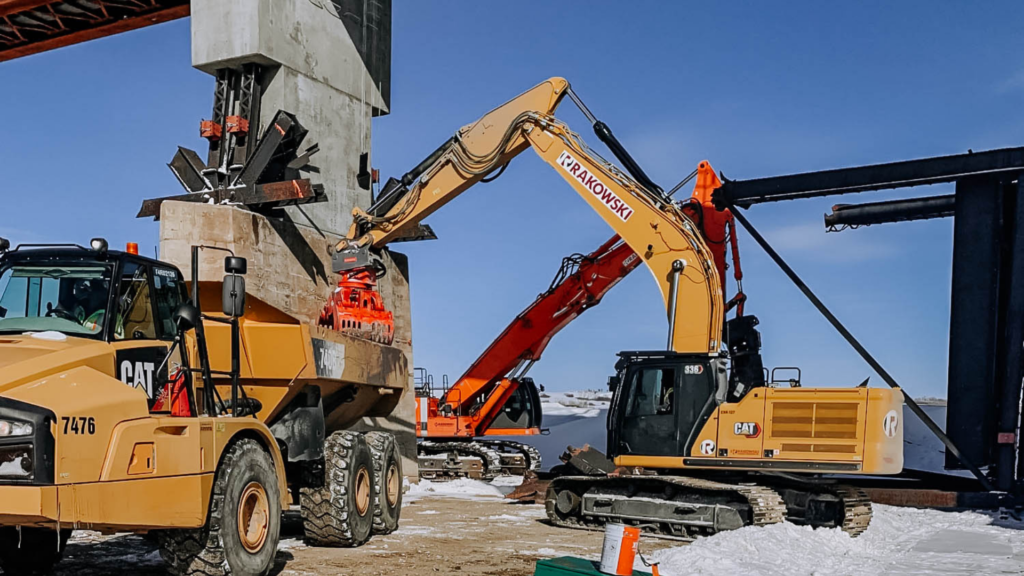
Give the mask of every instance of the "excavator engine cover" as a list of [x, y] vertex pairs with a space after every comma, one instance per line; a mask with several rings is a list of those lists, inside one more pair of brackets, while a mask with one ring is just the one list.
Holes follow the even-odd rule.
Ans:
[[382, 296], [377, 289], [378, 274], [374, 267], [364, 267], [342, 273], [338, 285], [322, 312], [318, 321], [319, 325], [364, 339], [391, 346], [394, 338], [394, 322], [392, 312], [385, 308]]

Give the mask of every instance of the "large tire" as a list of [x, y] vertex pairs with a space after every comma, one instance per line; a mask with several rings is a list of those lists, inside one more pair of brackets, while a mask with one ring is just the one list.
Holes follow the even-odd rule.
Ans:
[[280, 491], [276, 469], [270, 455], [253, 439], [241, 439], [231, 446], [223, 457], [216, 474], [206, 525], [200, 529], [162, 531], [158, 533], [161, 553], [171, 574], [195, 576], [223, 576], [229, 574], [245, 576], [265, 576], [273, 568], [279, 540], [281, 521]]
[[22, 527], [19, 532], [18, 527], [2, 527], [0, 531], [0, 566], [5, 576], [32, 576], [50, 574], [57, 562], [61, 559], [68, 540], [72, 530], [61, 530], [59, 534], [54, 529]]
[[373, 534], [390, 534], [398, 528], [401, 511], [403, 484], [402, 468], [396, 440], [393, 434], [384, 432], [370, 432], [365, 435], [373, 456], [376, 481], [376, 492], [374, 504]]
[[300, 489], [300, 501], [305, 539], [310, 545], [332, 547], [357, 547], [368, 541], [372, 531], [376, 485], [372, 454], [363, 435], [347, 431], [341, 431], [331, 434], [325, 441], [324, 452], [325, 458], [322, 466], [314, 466]]

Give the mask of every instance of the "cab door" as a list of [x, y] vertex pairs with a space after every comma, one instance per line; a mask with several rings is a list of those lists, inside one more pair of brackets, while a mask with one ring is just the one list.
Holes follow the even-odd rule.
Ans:
[[172, 318], [173, 311], [181, 304], [184, 293], [184, 283], [178, 271], [170, 267], [154, 266], [146, 262], [126, 259], [121, 267], [117, 289], [110, 307], [117, 312], [109, 320], [108, 328], [115, 351], [115, 376], [128, 385], [141, 390], [146, 394], [151, 408], [168, 380], [168, 372], [181, 364], [180, 359], [165, 360], [175, 335], [175, 329]]
[[713, 378], [704, 359], [693, 361], [677, 357], [635, 362], [626, 369], [619, 394], [609, 416], [609, 437], [612, 441], [609, 450], [613, 456], [622, 455], [664, 456], [687, 457], [689, 453], [698, 429], [702, 427], [715, 408]]
[[632, 366], [626, 376], [626, 391], [623, 401], [618, 453], [625, 455], [671, 456], [680, 454], [682, 448], [679, 431], [679, 412], [676, 401], [679, 384], [678, 367], [668, 363], [646, 363]]

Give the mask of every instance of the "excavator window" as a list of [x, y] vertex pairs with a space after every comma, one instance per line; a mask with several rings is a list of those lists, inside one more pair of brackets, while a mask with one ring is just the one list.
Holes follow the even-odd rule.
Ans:
[[671, 455], [678, 452], [677, 419], [675, 401], [678, 378], [676, 367], [665, 365], [638, 366], [627, 376], [626, 381], [629, 388], [622, 427], [623, 453], [645, 453], [653, 455]]
[[627, 415], [635, 417], [641, 416], [670, 415], [674, 414], [674, 403], [675, 369], [662, 367], [644, 369], [638, 372], [636, 377], [638, 381]]
[[715, 393], [711, 371], [704, 363], [687, 360], [674, 361], [668, 358], [631, 361], [622, 380], [624, 385], [618, 392], [625, 401], [621, 406], [622, 416], [614, 425], [620, 428], [612, 433], [619, 441], [615, 454], [643, 454], [655, 456], [686, 456], [692, 430], [702, 425]]

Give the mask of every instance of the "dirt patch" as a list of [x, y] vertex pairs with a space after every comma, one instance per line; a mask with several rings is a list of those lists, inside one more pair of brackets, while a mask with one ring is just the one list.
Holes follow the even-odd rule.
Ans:
[[[390, 576], [421, 575], [439, 573], [472, 576], [531, 576], [537, 559], [567, 555], [596, 558], [600, 555], [602, 533], [556, 528], [543, 522], [544, 512], [542, 506], [513, 504], [497, 498], [458, 499], [445, 497], [428, 497], [406, 504], [403, 509], [400, 529], [391, 535], [374, 537], [367, 545], [356, 549], [333, 549], [308, 547], [302, 542], [300, 521], [296, 512], [287, 513], [274, 573], [283, 576], [331, 575]], [[133, 575], [155, 576], [164, 574], [164, 566], [155, 547], [147, 538], [131, 535], [104, 536], [88, 532], [77, 532], [69, 545], [65, 559], [58, 567], [56, 574], [63, 576]], [[665, 547], [666, 543], [644, 539], [644, 550]]]

